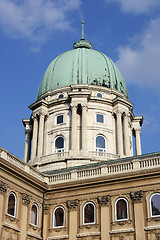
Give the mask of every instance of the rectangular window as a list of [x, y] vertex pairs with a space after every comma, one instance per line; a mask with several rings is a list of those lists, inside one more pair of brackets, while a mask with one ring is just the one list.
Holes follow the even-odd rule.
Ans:
[[59, 115], [58, 114], [56, 123], [59, 124], [63, 123], [63, 115]]
[[96, 122], [103, 123], [104, 123], [104, 115], [102, 114], [96, 114]]

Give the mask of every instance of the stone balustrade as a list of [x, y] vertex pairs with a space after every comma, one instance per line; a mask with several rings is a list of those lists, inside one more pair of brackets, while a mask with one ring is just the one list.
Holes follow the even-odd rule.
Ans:
[[[38, 170], [32, 167], [28, 164], [16, 157], [4, 149], [0, 147], [0, 161], [4, 160], [10, 162], [10, 164], [16, 165], [18, 167], [34, 176], [36, 178], [51, 185], [54, 184], [59, 184], [57, 183], [76, 181], [84, 179], [97, 178], [97, 177], [117, 174], [121, 174], [133, 171], [142, 171], [147, 169], [160, 168], [160, 153], [156, 153], [143, 155], [121, 159], [114, 159], [97, 163], [96, 163], [89, 165], [83, 165], [81, 166], [63, 169], [58, 172], [56, 170], [47, 175], [47, 174], [40, 173]], [[54, 156], [49, 156], [52, 157]]]

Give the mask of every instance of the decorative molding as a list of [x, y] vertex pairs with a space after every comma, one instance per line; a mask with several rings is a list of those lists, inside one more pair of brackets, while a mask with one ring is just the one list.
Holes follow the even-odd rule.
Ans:
[[100, 232], [90, 232], [88, 233], [81, 233], [76, 235], [78, 239], [79, 238], [83, 237], [96, 236], [100, 236]]
[[100, 206], [104, 206], [104, 205], [108, 206], [110, 200], [110, 196], [108, 195], [104, 196], [98, 196], [97, 200], [100, 205]]
[[142, 191], [130, 192], [130, 196], [131, 198], [134, 203], [139, 202], [137, 203], [142, 202], [143, 195], [143, 191], [141, 190]]
[[44, 204], [43, 208], [44, 210], [44, 214], [47, 214], [49, 207], [49, 205], [48, 204]]
[[73, 200], [68, 200], [66, 203], [68, 209], [71, 210], [76, 210], [79, 202], [79, 200], [77, 199]]
[[1, 181], [0, 182], [0, 193], [3, 194], [6, 192], [7, 188], [8, 185], [5, 183]]
[[24, 193], [23, 192], [22, 197], [23, 204], [28, 205], [30, 202], [31, 198], [28, 194]]

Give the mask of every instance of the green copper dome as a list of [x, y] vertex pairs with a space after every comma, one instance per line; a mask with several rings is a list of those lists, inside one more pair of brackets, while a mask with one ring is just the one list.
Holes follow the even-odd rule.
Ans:
[[39, 88], [37, 98], [42, 94], [48, 91], [56, 89], [62, 87], [69, 86], [73, 84], [85, 84], [103, 86], [108, 88], [115, 89], [122, 93], [127, 97], [128, 97], [127, 87], [121, 73], [111, 59], [104, 54], [98, 51], [92, 49], [91, 43], [87, 41], [82, 37], [80, 41], [77, 42], [73, 45], [74, 49], [63, 53], [53, 60], [48, 67], [44, 75]]

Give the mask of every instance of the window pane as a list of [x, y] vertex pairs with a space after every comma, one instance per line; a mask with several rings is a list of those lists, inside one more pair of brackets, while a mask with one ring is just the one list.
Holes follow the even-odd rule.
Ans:
[[35, 225], [37, 225], [37, 208], [34, 204], [31, 209], [31, 223]]
[[93, 204], [88, 204], [85, 206], [84, 213], [84, 223], [94, 223], [95, 222], [94, 217], [94, 208]]
[[102, 94], [101, 93], [97, 93], [97, 97], [102, 97]]
[[59, 207], [59, 209], [58, 207], [55, 211], [55, 215], [54, 217], [55, 221], [54, 224], [55, 228], [57, 226], [64, 226], [64, 210], [63, 209]]
[[97, 122], [104, 123], [104, 115], [101, 114], [97, 114], [96, 116], [96, 120]]
[[151, 200], [152, 215], [153, 216], [155, 216], [160, 215], [160, 195], [158, 194], [157, 194], [153, 196]]
[[63, 93], [62, 95], [61, 93], [58, 97], [59, 99], [64, 97]]
[[105, 141], [104, 137], [100, 136], [97, 136], [96, 139], [96, 148], [105, 148]]
[[7, 213], [13, 216], [15, 216], [15, 198], [14, 194], [11, 193], [9, 196], [8, 203], [8, 209]]
[[63, 123], [63, 115], [59, 115], [58, 117], [57, 115], [57, 124]]
[[116, 208], [117, 212], [117, 220], [123, 219], [127, 219], [127, 204], [125, 200], [122, 199], [118, 201], [116, 206], [117, 210]]
[[55, 145], [56, 149], [64, 148], [64, 141], [63, 137], [58, 137], [55, 142]]

